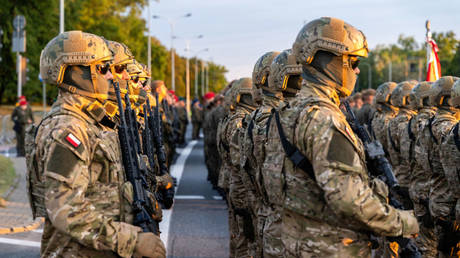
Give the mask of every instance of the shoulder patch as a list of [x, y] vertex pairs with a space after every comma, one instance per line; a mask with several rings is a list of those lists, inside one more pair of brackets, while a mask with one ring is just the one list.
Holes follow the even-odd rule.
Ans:
[[70, 176], [73, 170], [79, 159], [73, 152], [66, 147], [58, 143], [57, 143], [51, 153], [49, 157], [48, 162], [46, 168], [47, 171], [55, 173], [63, 176], [67, 178]]
[[356, 150], [352, 144], [340, 131], [334, 130], [332, 138], [329, 144], [329, 148], [327, 158], [330, 161], [335, 161], [346, 164], [346, 165], [353, 166], [354, 162], [354, 158]]

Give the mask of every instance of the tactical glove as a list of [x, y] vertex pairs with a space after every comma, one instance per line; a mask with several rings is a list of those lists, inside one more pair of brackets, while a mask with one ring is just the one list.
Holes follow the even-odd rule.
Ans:
[[139, 233], [138, 236], [133, 256], [136, 257], [144, 257], [161, 258], [166, 257], [166, 252], [165, 247], [163, 243], [159, 237], [154, 234], [150, 232], [146, 233]]

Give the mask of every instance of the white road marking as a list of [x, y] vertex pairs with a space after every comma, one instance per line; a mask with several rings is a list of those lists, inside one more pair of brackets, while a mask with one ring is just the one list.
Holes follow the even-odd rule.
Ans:
[[43, 233], [43, 229], [38, 229], [34, 230], [31, 231], [38, 233]]
[[175, 195], [175, 199], [187, 199], [191, 200], [198, 199], [202, 200], [206, 198], [205, 197], [201, 195]]
[[[180, 155], [175, 163], [171, 165], [170, 172], [171, 176], [175, 177], [177, 180], [177, 186], [175, 189], [176, 193], [180, 185], [181, 179], [184, 169], [186, 161], [197, 141], [193, 140], [193, 141], [189, 142], [187, 146], [181, 151]], [[169, 231], [171, 219], [171, 215], [174, 208], [174, 204], [171, 209], [167, 210], [163, 210], [163, 219], [160, 223], [160, 230], [161, 234], [160, 237], [164, 244], [167, 251], [168, 245], [168, 241]]]
[[0, 243], [10, 244], [13, 245], [17, 245], [34, 247], [38, 247], [39, 248], [41, 244], [40, 242], [34, 241], [23, 240], [6, 238], [0, 238]]
[[215, 200], [223, 200], [222, 196], [213, 196], [211, 197]]

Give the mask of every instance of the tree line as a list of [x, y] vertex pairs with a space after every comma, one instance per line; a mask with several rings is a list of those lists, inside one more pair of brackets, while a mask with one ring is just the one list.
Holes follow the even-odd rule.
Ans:
[[[23, 15], [26, 19], [26, 52], [21, 55], [28, 59], [27, 68], [27, 79], [22, 89], [25, 96], [32, 102], [40, 102], [42, 98], [42, 85], [38, 78], [40, 55], [41, 51], [49, 41], [59, 33], [59, 1], [49, 0], [32, 1], [28, 0], [0, 0], [0, 28], [4, 32], [0, 39], [3, 46], [0, 50], [0, 104], [12, 104], [16, 102], [17, 88], [16, 55], [12, 51], [13, 20], [16, 15]], [[102, 36], [107, 39], [125, 43], [132, 51], [136, 59], [147, 65], [147, 29], [146, 22], [141, 16], [141, 10], [146, 8], [147, 0], [65, 0], [65, 30], [80, 30]], [[171, 53], [156, 37], [151, 37], [152, 80], [165, 80], [166, 85], [171, 86]], [[225, 77], [227, 70], [224, 66], [208, 61], [209, 89], [217, 92], [227, 84]], [[177, 96], [185, 96], [185, 90], [186, 58], [175, 54], [175, 79]], [[198, 76], [199, 88], [201, 92], [201, 64], [204, 60], [191, 58], [190, 63], [190, 77], [191, 93], [193, 98], [195, 76], [194, 69], [195, 61], [200, 68]], [[57, 88], [51, 85], [46, 87], [48, 103], [52, 103], [57, 95]]]
[[[417, 80], [422, 81], [426, 79], [426, 42], [417, 42], [413, 36], [406, 36], [401, 34], [398, 39], [397, 43], [386, 45], [377, 45], [370, 53], [368, 58], [362, 60], [359, 66], [361, 72], [357, 84], [356, 90], [359, 91], [369, 87], [369, 68], [371, 71], [371, 88], [376, 88], [381, 84], [388, 81], [400, 82], [406, 80]], [[439, 50], [438, 55], [440, 60], [442, 76], [447, 75], [460, 76], [460, 41], [452, 30], [445, 32], [433, 32], [432, 36], [438, 46]]]

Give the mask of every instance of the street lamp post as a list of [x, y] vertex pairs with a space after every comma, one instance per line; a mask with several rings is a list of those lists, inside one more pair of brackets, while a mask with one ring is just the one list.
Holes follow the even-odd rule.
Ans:
[[196, 52], [194, 56], [195, 56], [195, 97], [198, 97], [198, 64], [197, 66], [198, 61], [197, 57], [199, 53], [208, 51], [210, 49], [206, 48]]
[[204, 68], [205, 66], [205, 62], [206, 61], [202, 60], [201, 65], [201, 95], [204, 96], [205, 92], [205, 82], [204, 78], [205, 72]]
[[[186, 105], [187, 115], [190, 121], [190, 80], [189, 61], [190, 43], [190, 39], [185, 39], [186, 47], [185, 51], [187, 52], [186, 59]], [[199, 35], [194, 37], [195, 39], [199, 39], [203, 37], [203, 35]]]
[[173, 19], [157, 15], [152, 15], [153, 19], [164, 19], [169, 23], [171, 30], [171, 36], [170, 34], [171, 40], [171, 51], [170, 49], [171, 55], [171, 84], [172, 90], [176, 91], [175, 90], [175, 53], [173, 45], [173, 42], [176, 37], [174, 35], [174, 29], [176, 21], [181, 18], [187, 18], [192, 16], [191, 12], [186, 14], [175, 18], [173, 18]]

